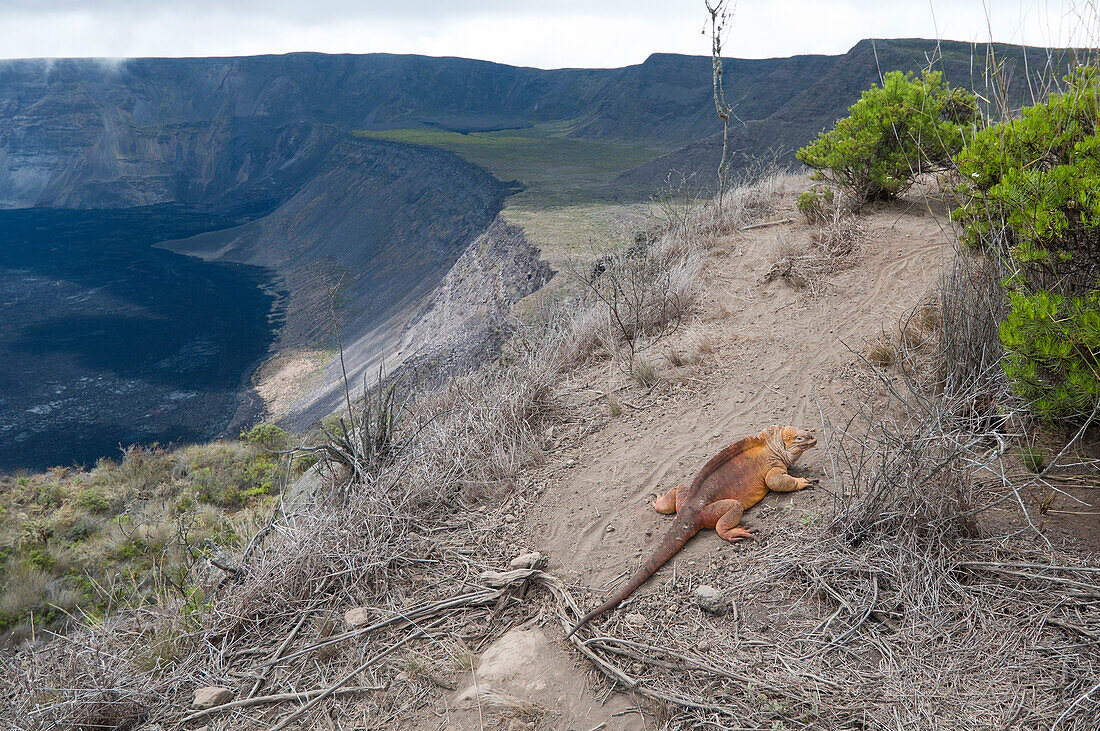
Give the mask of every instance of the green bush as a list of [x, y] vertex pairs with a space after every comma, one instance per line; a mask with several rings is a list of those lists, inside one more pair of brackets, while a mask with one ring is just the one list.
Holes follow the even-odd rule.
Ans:
[[93, 486], [80, 490], [78, 493], [75, 502], [77, 506], [91, 512], [99, 512], [103, 513], [108, 512], [113, 505], [101, 486]]
[[822, 223], [829, 219], [829, 210], [833, 205], [835, 193], [831, 188], [826, 187], [821, 190], [815, 187], [800, 194], [796, 202], [796, 207], [809, 223]]
[[952, 214], [963, 225], [966, 242], [1010, 256], [1031, 285], [1047, 287], [1084, 273], [1084, 280], [1068, 282], [1072, 285], [1096, 286], [1096, 270], [1100, 263], [1100, 186], [1100, 137], [1097, 133], [1098, 68], [1085, 66], [1066, 77], [1067, 92], [1051, 96], [1048, 102], [1024, 109], [1021, 118], [987, 128], [981, 132], [955, 157], [963, 182], [960, 187], [963, 205]]
[[1019, 395], [1027, 401], [1035, 412], [1044, 417], [1069, 417], [1089, 414], [1100, 397], [1100, 295], [1094, 292], [1085, 297], [1067, 297], [1041, 290], [1033, 293], [1014, 291], [1009, 294], [1010, 311], [1000, 330], [1001, 339], [1005, 347], [1004, 369]]
[[849, 110], [849, 116], [839, 121], [832, 130], [821, 134], [816, 141], [798, 151], [797, 158], [818, 172], [817, 179], [824, 179], [850, 192], [861, 202], [893, 198], [909, 187], [917, 174], [944, 166], [963, 146], [966, 131], [977, 118], [977, 104], [972, 94], [962, 89], [951, 89], [943, 82], [941, 73], [926, 71], [920, 78], [896, 71], [885, 74], [882, 87], [872, 86]]
[[290, 441], [290, 434], [276, 425], [266, 424], [259, 424], [246, 431], [241, 432], [240, 439], [246, 443], [258, 446], [270, 451], [278, 451], [286, 449]]
[[190, 476], [194, 485], [196, 497], [204, 502], [226, 508], [238, 508], [250, 503], [254, 498], [278, 491], [279, 479], [282, 473], [280, 462], [273, 456], [262, 454], [240, 461], [232, 460], [232, 454], [227, 451], [218, 456], [222, 461], [203, 465], [193, 464]]
[[1008, 263], [1013, 273], [1007, 280], [1010, 310], [999, 332], [1005, 350], [1004, 369], [1018, 393], [1043, 417], [1070, 418], [1091, 412], [1100, 397], [1100, 141], [1097, 128], [1099, 74], [1095, 67], [1082, 67], [1066, 77], [1066, 91], [1023, 111], [1021, 118], [983, 129], [955, 159], [963, 180], [959, 189], [962, 205], [952, 214], [962, 225], [966, 242]]

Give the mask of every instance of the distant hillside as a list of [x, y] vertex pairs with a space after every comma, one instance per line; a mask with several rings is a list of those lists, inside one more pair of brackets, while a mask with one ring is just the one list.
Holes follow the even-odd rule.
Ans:
[[[730, 97], [737, 120], [730, 127], [731, 173], [735, 175], [760, 159], [771, 158], [780, 163], [795, 163], [794, 152], [847, 114], [847, 110], [869, 86], [879, 82], [883, 73], [895, 70], [918, 72], [930, 66], [942, 72], [949, 84], [974, 89], [991, 103], [996, 93], [1014, 110], [1034, 101], [1033, 94], [1040, 94], [1046, 80], [1059, 80], [1076, 58], [1072, 49], [1043, 49], [997, 44], [992, 47], [947, 41], [939, 42], [921, 39], [863, 40], [842, 56], [831, 57], [806, 71], [816, 74], [793, 93], [788, 93], [768, 111], [756, 99]], [[720, 131], [623, 173], [618, 181], [625, 186], [646, 189], [673, 170], [696, 175], [707, 181], [712, 179], [720, 161], [722, 141]], [[737, 62], [726, 65], [726, 76], [739, 74]], [[994, 81], [990, 70], [996, 65], [1000, 69]]]
[[[356, 129], [433, 128], [462, 132], [526, 127], [538, 122], [565, 121], [571, 136], [596, 139], [645, 140], [676, 147], [714, 132], [715, 122], [710, 100], [709, 59], [657, 54], [642, 64], [621, 69], [545, 71], [463, 59], [409, 56], [292, 54], [284, 56], [188, 59], [141, 59], [112, 63], [90, 60], [0, 62], [0, 206], [114, 207], [177, 201], [214, 201], [300, 186], [334, 143], [333, 132]], [[730, 90], [747, 119], [768, 116], [827, 69], [832, 60], [821, 56], [761, 61], [731, 61]]]
[[[176, 201], [217, 201], [293, 190], [311, 176], [341, 131], [431, 128], [463, 133], [558, 123], [562, 135], [595, 140], [641, 141], [681, 152], [641, 166], [620, 181], [637, 186], [660, 179], [670, 168], [705, 169], [719, 124], [712, 108], [710, 58], [656, 53], [641, 64], [615, 69], [539, 70], [465, 59], [378, 54], [340, 55], [300, 54], [237, 58], [22, 61], [0, 62], [0, 206], [114, 207]], [[725, 83], [736, 116], [734, 149], [741, 162], [777, 150], [788, 152], [833, 122], [884, 70], [914, 70], [934, 61], [953, 84], [985, 89], [988, 48], [961, 43], [912, 39], [862, 41], [844, 55], [752, 60], [726, 59]], [[1022, 48], [996, 46], [1011, 102], [1017, 106], [1028, 97]], [[1065, 52], [1027, 49], [1027, 70], [1032, 78], [1060, 74], [1067, 61]]]

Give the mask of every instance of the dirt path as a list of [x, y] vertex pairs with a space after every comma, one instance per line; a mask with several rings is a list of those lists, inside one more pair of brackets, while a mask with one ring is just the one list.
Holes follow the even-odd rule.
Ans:
[[[885, 331], [896, 330], [899, 319], [919, 302], [940, 270], [951, 247], [940, 220], [914, 205], [907, 212], [894, 206], [869, 215], [864, 221], [868, 238], [854, 268], [833, 275], [818, 298], [810, 299], [781, 282], [761, 284], [762, 277], [771, 264], [777, 235], [795, 239], [809, 236], [807, 227], [797, 224], [748, 232], [721, 242], [725, 251], [712, 257], [706, 270], [706, 299], [702, 318], [714, 333], [715, 353], [699, 374], [703, 381], [693, 389], [638, 411], [629, 408], [559, 459], [576, 464], [556, 473], [529, 514], [535, 547], [551, 557], [550, 569], [569, 579], [601, 590], [655, 548], [668, 522], [649, 507], [654, 493], [690, 480], [707, 459], [730, 442], [774, 423], [789, 423], [816, 430], [820, 424], [819, 407], [835, 419], [848, 412], [846, 381], [839, 377], [845, 370], [862, 368], [853, 352]], [[774, 494], [746, 515], [745, 523], [758, 528], [761, 541], [783, 534], [783, 524], [819, 509], [832, 500], [824, 490], [790, 496]], [[717, 551], [748, 550], [726, 544], [710, 532], [697, 537], [673, 563], [681, 571]], [[807, 454], [797, 468], [805, 475], [821, 477], [820, 450]]]
[[[519, 536], [527, 536], [523, 550], [536, 549], [551, 558], [548, 570], [579, 587], [592, 587], [598, 594], [581, 595], [586, 606], [623, 580], [655, 548], [670, 522], [649, 507], [654, 494], [691, 479], [699, 467], [723, 446], [773, 423], [792, 423], [816, 430], [820, 424], [819, 407], [835, 419], [849, 412], [846, 372], [862, 368], [853, 352], [889, 329], [926, 294], [951, 250], [943, 219], [917, 205], [885, 207], [864, 217], [866, 240], [853, 268], [830, 276], [814, 299], [782, 282], [761, 283], [775, 256], [778, 236], [794, 242], [807, 240], [811, 230], [801, 222], [739, 233], [719, 241], [705, 268], [700, 317], [686, 328], [685, 338], [705, 341], [712, 352], [694, 367], [671, 368], [658, 347], [649, 357], [666, 362], [668, 383], [640, 400], [638, 387], [622, 392], [623, 411], [615, 418], [597, 394], [607, 387], [607, 370], [593, 369], [593, 383], [573, 383], [579, 397], [574, 424], [564, 426], [543, 470], [532, 479]], [[623, 730], [647, 727], [643, 716], [630, 710], [646, 704], [623, 693], [598, 694], [584, 678], [590, 667], [549, 626], [514, 629], [489, 648], [448, 700], [445, 711], [447, 728], [592, 729]], [[786, 527], [824, 513], [833, 498], [825, 489], [792, 495], [771, 495], [747, 514], [744, 523], [757, 530], [757, 543], [728, 544], [709, 531], [701, 534], [634, 596], [644, 597], [678, 574], [735, 572], [738, 563], [749, 560], [758, 543], [785, 539]], [[798, 474], [822, 477], [819, 451], [807, 454]], [[631, 612], [631, 599], [616, 614], [618, 622]], [[522, 701], [540, 710], [524, 715]], [[491, 707], [494, 693], [504, 706]]]

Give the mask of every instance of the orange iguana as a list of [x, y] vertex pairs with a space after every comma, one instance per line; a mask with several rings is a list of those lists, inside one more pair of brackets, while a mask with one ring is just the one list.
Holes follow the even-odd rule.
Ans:
[[816, 438], [809, 432], [793, 427], [776, 425], [763, 430], [758, 436], [743, 438], [720, 452], [705, 465], [695, 478], [691, 486], [679, 485], [653, 502], [653, 507], [661, 514], [677, 514], [675, 521], [655, 552], [638, 572], [608, 600], [582, 618], [566, 637], [570, 636], [588, 622], [619, 605], [669, 560], [701, 529], [715, 529], [720, 537], [730, 542], [753, 537], [753, 533], [739, 525], [743, 512], [763, 499], [769, 491], [790, 492], [804, 489], [817, 481], [790, 476], [787, 470], [803, 453], [816, 445]]

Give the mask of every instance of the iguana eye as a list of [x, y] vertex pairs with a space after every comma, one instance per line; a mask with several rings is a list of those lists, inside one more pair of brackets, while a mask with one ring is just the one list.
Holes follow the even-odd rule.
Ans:
[[797, 442], [805, 441], [803, 436], [799, 436], [794, 440]]

